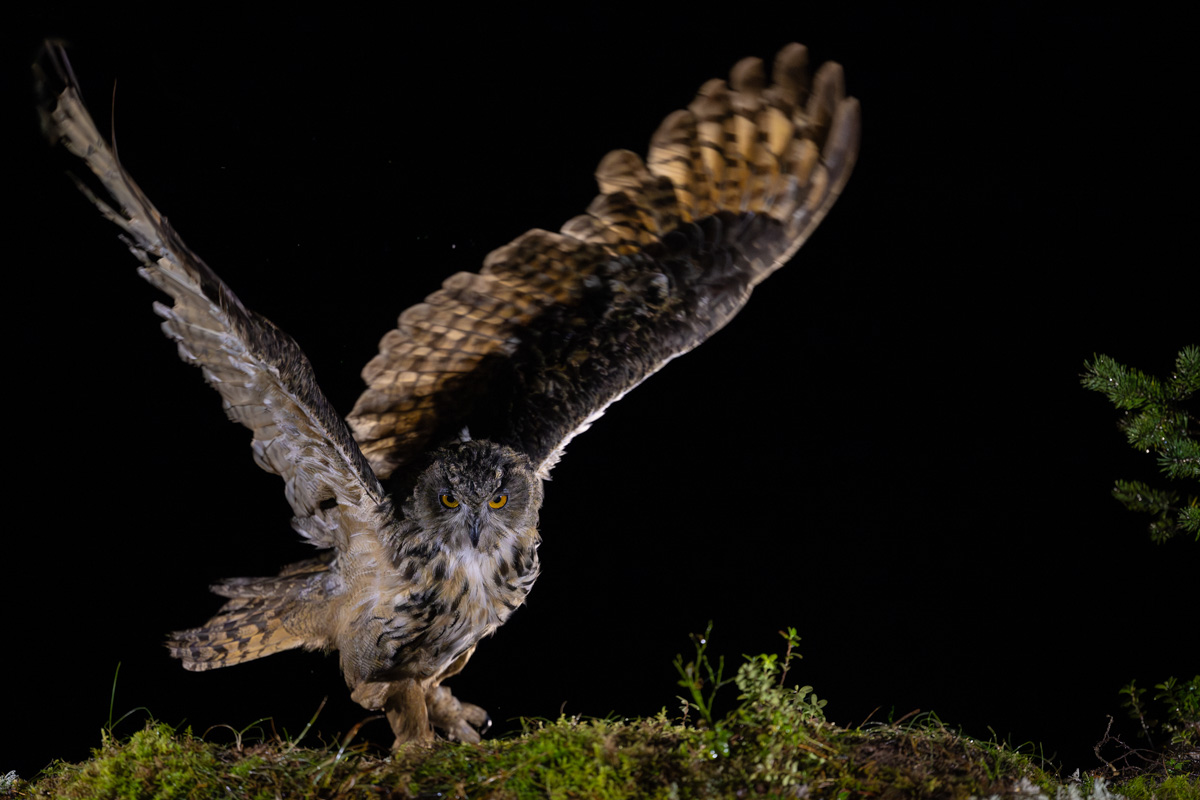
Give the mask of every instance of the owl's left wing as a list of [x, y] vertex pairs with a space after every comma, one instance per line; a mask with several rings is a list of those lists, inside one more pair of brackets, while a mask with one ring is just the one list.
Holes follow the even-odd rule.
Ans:
[[167, 336], [176, 342], [181, 359], [200, 368], [206, 381], [220, 393], [228, 417], [253, 431], [253, 457], [261, 468], [284, 478], [287, 498], [294, 512], [293, 527], [317, 546], [344, 548], [356, 532], [378, 531], [391, 522], [392, 513], [381, 485], [345, 425], [318, 388], [310, 364], [294, 341], [270, 322], [246, 308], [210, 267], [191, 251], [127, 173], [99, 132], [83, 103], [64, 52], [57, 43], [47, 42], [35, 70], [45, 134], [84, 161], [111, 199], [110, 205], [77, 179], [80, 188], [107, 218], [124, 230], [123, 239], [142, 264], [138, 274], [173, 298], [174, 305], [153, 304]]
[[859, 139], [858, 102], [844, 94], [841, 66], [826, 63], [809, 82], [806, 48], [792, 43], [777, 55], [770, 86], [760, 60], [746, 58], [733, 68], [729, 84], [717, 79], [705, 83], [689, 108], [668, 115], [652, 138], [646, 162], [630, 151], [613, 151], [601, 161], [596, 173], [601, 193], [583, 215], [566, 222], [558, 233], [535, 229], [488, 255], [480, 272], [454, 274], [426, 301], [405, 311], [363, 373], [367, 386], [347, 421], [379, 477], [410, 468], [415, 456], [468, 426], [472, 435], [499, 441], [526, 453], [545, 476], [572, 437], [586, 429], [611, 404], [674, 357], [689, 351], [725, 325], [744, 305], [754, 287], [790, 259], [836, 200], [854, 165]]

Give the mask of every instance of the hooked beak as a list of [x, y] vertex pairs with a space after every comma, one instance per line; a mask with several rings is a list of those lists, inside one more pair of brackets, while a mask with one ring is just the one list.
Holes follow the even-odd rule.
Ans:
[[479, 528], [480, 522], [478, 518], [471, 514], [468, 519], [468, 525], [469, 537], [473, 547], [477, 547], [478, 545], [480, 533], [479, 532]]

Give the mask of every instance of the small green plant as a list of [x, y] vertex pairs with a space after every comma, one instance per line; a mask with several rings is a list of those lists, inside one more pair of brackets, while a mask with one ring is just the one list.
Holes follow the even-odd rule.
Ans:
[[1190, 680], [1180, 684], [1173, 676], [1154, 686], [1159, 690], [1154, 696], [1155, 700], [1163, 703], [1167, 710], [1167, 715], [1162, 727], [1171, 734], [1170, 745], [1188, 749], [1200, 756], [1200, 675], [1196, 675]]
[[1127, 697], [1122, 703], [1131, 718], [1139, 723], [1141, 730], [1139, 734], [1154, 748], [1154, 733], [1160, 729], [1170, 736], [1170, 740], [1161, 744], [1170, 749], [1182, 749], [1200, 752], [1200, 674], [1182, 684], [1173, 676], [1155, 685], [1156, 693], [1152, 696], [1164, 713], [1162, 721], [1150, 716], [1151, 712], [1143, 700], [1146, 689], [1136, 687], [1136, 681], [1132, 681], [1119, 692]]
[[716, 724], [713, 717], [713, 705], [717, 692], [735, 680], [724, 676], [725, 663], [724, 656], [720, 656], [715, 671], [711, 662], [706, 656], [706, 652], [712, 628], [711, 620], [702, 634], [691, 634], [696, 657], [685, 665], [681, 654], [677, 654], [673, 663], [680, 676], [678, 685], [688, 691], [691, 699], [680, 697], [685, 722], [691, 710], [696, 710], [709, 728], [713, 728]]
[[[800, 784], [805, 764], [824, 758], [820, 749], [810, 730], [823, 722], [825, 701], [817, 698], [810, 686], [786, 686], [786, 679], [793, 660], [802, 658], [797, 650], [800, 639], [794, 627], [780, 633], [787, 643], [782, 659], [776, 653], [747, 656], [733, 678], [726, 678], [724, 658], [719, 659], [715, 668], [705, 654], [712, 629], [711, 621], [702, 635], [693, 635], [695, 658], [685, 664], [680, 654], [674, 662], [680, 676], [679, 685], [689, 691], [691, 699], [682, 698], [685, 721], [689, 711], [695, 710], [704, 721], [704, 754], [709, 759], [732, 759], [728, 768], [752, 785], [784, 787]], [[734, 682], [740, 692], [738, 706], [721, 719], [714, 716], [713, 707], [718, 690]], [[742, 758], [743, 753], [754, 754], [749, 758]]]
[[[785, 685], [791, 662], [802, 658], [797, 649], [800, 639], [794, 626], [778, 633], [787, 641], [782, 661], [776, 653], [746, 656], [735, 677], [726, 679], [724, 656], [719, 657], [716, 669], [705, 655], [712, 628], [711, 620], [703, 634], [692, 634], [696, 657], [685, 665], [681, 654], [676, 656], [673, 664], [680, 676], [678, 685], [690, 691], [691, 699], [680, 697], [685, 720], [690, 710], [696, 710], [709, 727], [716, 727], [737, 719], [759, 721], [764, 711], [779, 711], [799, 718], [819, 721], [824, 719], [823, 711], [826, 701], [817, 699], [811, 686], [798, 686], [788, 689]], [[743, 703], [724, 720], [714, 720], [713, 709], [717, 691], [733, 682], [742, 693], [737, 697]]]
[[801, 639], [793, 627], [779, 633], [788, 642], [782, 662], [775, 653], [746, 656], [746, 661], [739, 669], [735, 681], [741, 693], [738, 699], [743, 702], [734, 713], [746, 724], [762, 728], [771, 735], [791, 736], [800, 727], [823, 722], [825, 701], [817, 698], [810, 685], [787, 687], [786, 678], [792, 660], [802, 658], [795, 648]]
[[788, 642], [782, 662], [774, 653], [749, 656], [739, 669], [735, 681], [741, 693], [738, 698], [742, 703], [734, 713], [743, 727], [752, 731], [758, 753], [750, 776], [752, 780], [772, 786], [786, 787], [798, 785], [804, 780], [804, 770], [809, 763], [824, 761], [824, 754], [810, 730], [825, 721], [823, 709], [827, 701], [818, 699], [810, 685], [787, 687], [786, 680], [792, 660], [802, 658], [796, 649], [800, 640], [794, 627], [779, 633]]
[[[1200, 346], [1183, 347], [1177, 357], [1175, 373], [1166, 382], [1120, 364], [1108, 356], [1098, 355], [1088, 363], [1082, 381], [1085, 388], [1105, 394], [1116, 407], [1124, 412], [1120, 425], [1132, 447], [1141, 451], [1157, 453], [1160, 470], [1172, 481], [1200, 481], [1200, 442], [1196, 437], [1196, 421], [1185, 407], [1200, 389]], [[1176, 490], [1153, 487], [1141, 481], [1117, 480], [1113, 495], [1130, 510], [1151, 514], [1150, 535], [1155, 542], [1166, 541], [1181, 532], [1191, 532], [1200, 542], [1200, 498], [1190, 492], [1183, 502]]]
[[1142, 700], [1146, 690], [1142, 688], [1138, 688], [1135, 680], [1120, 689], [1119, 693], [1127, 697], [1122, 702], [1122, 706], [1127, 709], [1129, 717], [1140, 723], [1141, 729], [1139, 736], [1143, 736], [1152, 743], [1150, 728], [1154, 721], [1147, 719], [1145, 706]]
[[[1130, 789], [1130, 797], [1177, 797], [1200, 798], [1200, 674], [1188, 681], [1180, 682], [1172, 677], [1156, 684], [1152, 703], [1145, 700], [1146, 690], [1132, 681], [1120, 690], [1129, 717], [1139, 725], [1137, 736], [1146, 742], [1145, 747], [1132, 747], [1108, 731], [1096, 747], [1096, 754], [1116, 773], [1128, 777], [1123, 790]], [[1192, 786], [1191, 794], [1177, 792], [1173, 787]], [[1101, 755], [1102, 748], [1115, 755]]]

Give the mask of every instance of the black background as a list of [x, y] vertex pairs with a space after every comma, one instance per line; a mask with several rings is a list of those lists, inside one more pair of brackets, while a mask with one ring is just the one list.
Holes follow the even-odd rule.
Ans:
[[[121, 160], [188, 241], [250, 305], [298, 339], [335, 407], [347, 412], [362, 387], [357, 374], [399, 312], [529, 227], [557, 228], [593, 197], [592, 168], [610, 148], [643, 149], [658, 121], [746, 54], [769, 58], [791, 39], [808, 44], [813, 61], [840, 60], [863, 109], [862, 155], [843, 197], [793, 263], [766, 283], [730, 327], [624, 399], [573, 445], [554, 474], [541, 519], [543, 575], [524, 607], [450, 684], [458, 695], [487, 707], [503, 732], [520, 716], [641, 715], [678, 707], [672, 659], [712, 619], [712, 651], [729, 657], [780, 649], [779, 628], [797, 626], [805, 658], [793, 676], [829, 699], [828, 717], [845, 725], [928, 709], [972, 735], [1037, 743], [1067, 769], [1087, 767], [1123, 684], [1196, 673], [1196, 544], [1151, 545], [1143, 521], [1108, 496], [1113, 478], [1154, 478], [1153, 459], [1128, 450], [1106, 400], [1078, 386], [1084, 360], [1098, 352], [1164, 374], [1181, 346], [1199, 341], [1192, 63], [1186, 63], [1179, 20], [1005, 6], [950, 13], [750, 4], [718, 11], [588, 6], [555, 11], [474, 12], [448, 5], [373, 17], [207, 12], [27, 13], [10, 28], [2, 59], [10, 158], [6, 178], [7, 514], [0, 591], [4, 680], [0, 766], [28, 777], [54, 757], [79, 760], [100, 740], [118, 661], [115, 716], [142, 706], [166, 722], [240, 728], [263, 717], [295, 734], [328, 696], [315, 730], [330, 741], [368, 715], [348, 698], [333, 658], [295, 652], [208, 674], [185, 673], [160, 645], [166, 630], [201, 624], [220, 604], [204, 587], [223, 576], [265, 575], [312, 552], [297, 541], [279, 481], [252, 465], [245, 431], [225, 420], [216, 397], [155, 330], [154, 298], [111, 229], [77, 194], [37, 134], [27, 71], [42, 35], [64, 36], [94, 115], [107, 128], [114, 80]], [[360, 734], [386, 746], [391, 735], [381, 720]]]

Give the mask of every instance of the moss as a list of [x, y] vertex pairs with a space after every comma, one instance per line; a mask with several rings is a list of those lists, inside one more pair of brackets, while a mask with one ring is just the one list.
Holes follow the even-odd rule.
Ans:
[[320, 796], [332, 786], [331, 797], [336, 797], [342, 786], [354, 786], [384, 760], [359, 753], [356, 758], [342, 759], [330, 751], [295, 748], [282, 741], [239, 747], [214, 744], [193, 737], [190, 731], [176, 731], [166, 724], [151, 721], [145, 728], [121, 742], [107, 733], [89, 761], [76, 765], [59, 762], [46, 769], [35, 783], [18, 785], [8, 796], [38, 798], [47, 797], [85, 800], [201, 800], [220, 797], [273, 798], [284, 796]]
[[120, 744], [106, 734], [101, 747], [95, 751], [93, 759], [79, 766], [60, 764], [51, 769], [48, 784], [55, 787], [55, 796], [66, 798], [152, 798], [165, 800], [206, 796], [206, 785], [216, 782], [219, 766], [210, 746], [196, 740], [186, 733], [178, 736], [168, 725], [151, 724]]
[[[670, 720], [665, 711], [652, 718], [631, 720], [566, 718], [529, 722], [521, 735], [472, 745], [442, 742], [430, 747], [410, 746], [390, 755], [367, 747], [306, 748], [278, 739], [248, 745], [241, 731], [232, 745], [216, 745], [155, 721], [122, 742], [106, 732], [92, 759], [80, 765], [56, 764], [30, 784], [11, 775], [0, 777], [0, 798], [176, 799], [313, 797], [334, 800], [368, 797], [407, 798], [566, 799], [803, 797], [954, 798], [985, 797], [1108, 798], [1114, 790], [1134, 798], [1200, 799], [1200, 786], [1192, 750], [1177, 750], [1170, 761], [1125, 769], [1111, 788], [1099, 779], [1066, 782], [1045, 769], [1043, 760], [1002, 743], [972, 740], [928, 715], [900, 724], [847, 729], [829, 723], [811, 687], [785, 685], [798, 637], [789, 628], [785, 655], [749, 657], [731, 680], [704, 659], [705, 638], [696, 638], [696, 659], [688, 665], [677, 659], [682, 685], [693, 698], [684, 704], [684, 721]], [[712, 715], [712, 687], [737, 683], [739, 705], [722, 719]]]
[[1131, 800], [1200, 800], [1200, 780], [1182, 774], [1165, 778], [1160, 778], [1153, 776], [1138, 776], [1120, 785], [1118, 790]]
[[[332, 749], [297, 748], [282, 740], [245, 747], [212, 744], [154, 722], [122, 743], [107, 736], [90, 761], [80, 765], [58, 764], [33, 784], [22, 784], [14, 797], [133, 798], [322, 797], [465, 797], [504, 800], [527, 798], [655, 798], [840, 796], [867, 794], [884, 797], [970, 797], [1000, 792], [1023, 778], [1031, 785], [1052, 786], [1055, 781], [1027, 758], [1000, 745], [976, 743], [940, 726], [883, 726], [869, 731], [847, 730], [822, 722], [804, 724], [805, 758], [781, 758], [777, 748], [763, 746], [765, 731], [737, 730], [728, 742], [728, 755], [713, 754], [711, 730], [673, 723], [664, 714], [648, 719], [627, 721], [566, 719], [534, 723], [520, 736], [472, 745], [441, 743], [431, 747], [410, 746], [390, 757], [361, 748], [344, 754]], [[776, 768], [788, 762], [786, 771], [763, 768], [768, 762]]]

